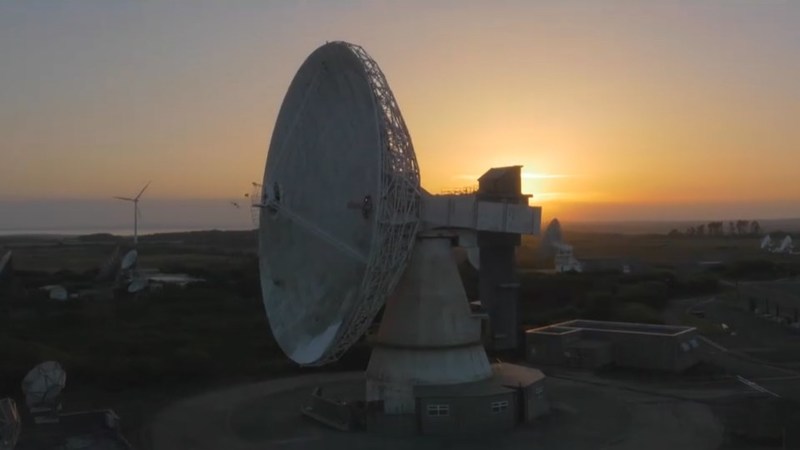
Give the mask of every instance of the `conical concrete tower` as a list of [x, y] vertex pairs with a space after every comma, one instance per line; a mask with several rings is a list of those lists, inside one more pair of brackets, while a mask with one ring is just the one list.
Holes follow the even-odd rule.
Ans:
[[471, 314], [465, 292], [452, 253], [453, 234], [428, 234], [419, 236], [408, 267], [393, 296], [388, 300], [379, 331], [373, 343], [374, 347], [367, 371], [367, 401], [383, 401], [384, 413], [395, 414], [413, 413], [415, 406], [414, 386], [458, 384], [483, 380], [492, 377], [492, 370], [481, 341], [481, 318]]

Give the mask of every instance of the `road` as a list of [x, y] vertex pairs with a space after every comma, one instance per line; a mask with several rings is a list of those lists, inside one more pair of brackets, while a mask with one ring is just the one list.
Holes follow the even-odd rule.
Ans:
[[717, 324], [726, 324], [729, 333], [721, 333], [709, 336], [701, 336], [701, 344], [697, 350], [702, 351], [705, 360], [725, 370], [731, 377], [731, 382], [738, 382], [735, 377], [740, 376], [780, 395], [781, 397], [800, 401], [800, 371], [797, 366], [800, 353], [800, 337], [779, 324], [765, 320], [746, 311], [729, 306], [715, 296], [705, 296], [673, 301], [665, 313], [665, 322], [679, 325], [683, 316], [693, 309], [701, 307], [705, 314], [705, 320]]

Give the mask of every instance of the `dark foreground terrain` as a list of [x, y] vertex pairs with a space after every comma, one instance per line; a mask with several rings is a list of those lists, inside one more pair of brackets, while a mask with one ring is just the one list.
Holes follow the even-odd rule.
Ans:
[[[272, 339], [260, 295], [255, 232], [217, 232], [213, 231], [144, 236], [139, 243], [140, 267], [202, 278], [204, 282], [181, 287], [167, 285], [158, 291], [129, 295], [114, 289], [112, 283], [95, 280], [100, 267], [116, 248], [130, 245], [126, 239], [108, 235], [73, 237], [0, 237], [0, 251], [13, 250], [13, 271], [0, 281], [0, 395], [15, 397], [21, 406], [20, 380], [36, 363], [53, 359], [59, 361], [68, 372], [64, 401], [65, 411], [111, 407], [120, 414], [125, 435], [136, 445], [147, 445], [143, 438], [155, 413], [180, 399], [223, 387], [300, 374], [364, 370], [370, 351], [365, 342], [358, 343], [341, 361], [323, 369], [300, 369], [289, 362]], [[757, 250], [758, 238], [675, 238], [662, 235], [631, 236], [578, 233], [567, 236], [579, 258], [604, 258], [600, 269], [581, 274], [547, 274], [552, 264], [538, 252], [536, 239], [526, 240], [518, 252], [521, 285], [520, 311], [521, 329], [576, 318], [661, 323], [674, 300], [716, 295], [729, 288], [720, 280], [780, 278], [800, 274], [800, 265], [794, 258], [765, 254]], [[50, 284], [62, 284], [71, 292], [94, 290], [108, 294], [61, 302], [50, 300], [39, 287]], [[477, 299], [477, 272], [463, 260], [460, 266], [468, 297]], [[678, 320], [694, 321], [688, 314], [678, 314]], [[520, 356], [504, 354], [506, 361]], [[622, 265], [633, 269], [623, 274]]]

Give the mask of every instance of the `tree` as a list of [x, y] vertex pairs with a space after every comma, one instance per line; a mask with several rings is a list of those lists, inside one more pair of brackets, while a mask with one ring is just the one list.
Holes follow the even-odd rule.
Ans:
[[693, 236], [696, 234], [696, 230], [695, 227], [688, 227], [686, 231], [686, 234], [689, 236]]
[[736, 227], [735, 223], [733, 221], [729, 221], [728, 226], [728, 234], [731, 236], [733, 236], [737, 234]]
[[736, 224], [737, 232], [738, 235], [743, 236], [747, 234], [749, 226], [749, 221], [745, 220], [737, 220]]
[[707, 224], [708, 234], [712, 236], [723, 236], [724, 223], [721, 221], [712, 221]]
[[682, 233], [678, 230], [677, 229], [673, 229], [668, 233], [668, 237], [677, 237], [681, 236]]
[[750, 233], [754, 235], [759, 235], [761, 232], [761, 227], [758, 221], [754, 220], [750, 223]]
[[705, 234], [705, 224], [701, 224], [696, 227], [696, 234], [699, 236], [704, 236]]

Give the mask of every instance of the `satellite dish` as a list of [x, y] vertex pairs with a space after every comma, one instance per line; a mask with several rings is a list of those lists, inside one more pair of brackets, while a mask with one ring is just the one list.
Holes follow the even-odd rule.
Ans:
[[777, 253], [791, 253], [793, 249], [793, 244], [791, 236], [787, 235], [781, 242], [779, 246], [774, 250]]
[[121, 270], [129, 270], [134, 267], [136, 263], [138, 258], [138, 254], [137, 250], [133, 249], [133, 250], [128, 251], [122, 259], [121, 264]]
[[116, 246], [113, 251], [107, 259], [101, 266], [95, 279], [95, 280], [100, 282], [112, 280], [116, 278], [120, 269], [121, 260], [120, 253], [120, 247]]
[[452, 252], [453, 243], [480, 231], [534, 234], [538, 232], [541, 210], [527, 205], [479, 200], [476, 195], [430, 195], [421, 189], [419, 171], [411, 139], [395, 99], [382, 72], [361, 47], [345, 42], [331, 42], [315, 50], [299, 68], [283, 101], [272, 136], [264, 174], [259, 223], [259, 255], [262, 292], [270, 326], [281, 349], [299, 365], [320, 365], [336, 360], [365, 333], [383, 304], [387, 304], [367, 372], [367, 401], [385, 400], [384, 409], [399, 412], [414, 411], [412, 394], [414, 385], [452, 384], [482, 380], [493, 376], [481, 339], [480, 323], [471, 313]]
[[284, 99], [272, 137], [263, 181], [259, 236], [261, 281], [265, 305], [275, 338], [285, 353], [300, 364], [319, 364], [336, 359], [364, 333], [396, 284], [410, 255], [419, 223], [419, 172], [411, 141], [394, 97], [376, 63], [359, 46], [335, 41], [320, 47], [309, 56], [296, 74]]
[[144, 290], [148, 287], [149, 283], [148, 279], [144, 278], [135, 278], [128, 286], [127, 292], [132, 293], [136, 293], [140, 292]]
[[760, 248], [763, 250], [768, 250], [772, 247], [773, 243], [770, 235], [766, 235], [762, 240], [760, 244]]
[[10, 272], [12, 264], [12, 251], [7, 251], [0, 260], [0, 278], [1, 280], [6, 272]]
[[8, 398], [0, 399], [0, 450], [11, 450], [16, 446], [21, 430], [21, 420], [14, 400]]
[[556, 256], [559, 252], [559, 246], [564, 243], [562, 228], [558, 219], [554, 218], [548, 225], [543, 234], [540, 245], [537, 252], [542, 258], [550, 258]]
[[49, 292], [49, 297], [51, 300], [62, 301], [68, 301], [69, 297], [68, 291], [64, 287], [59, 285], [55, 285], [50, 287]]
[[40, 364], [33, 368], [24, 378], [22, 382], [22, 390], [26, 398], [26, 403], [28, 407], [32, 412], [40, 409], [57, 409], [59, 405], [58, 397], [65, 386], [66, 378], [66, 373], [58, 362], [54, 361], [48, 361]]

